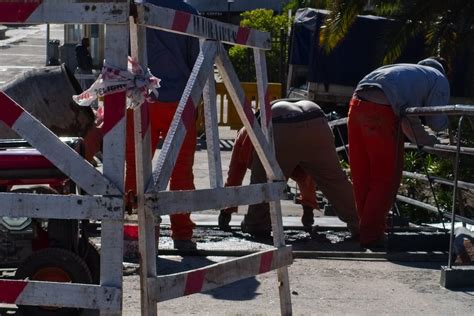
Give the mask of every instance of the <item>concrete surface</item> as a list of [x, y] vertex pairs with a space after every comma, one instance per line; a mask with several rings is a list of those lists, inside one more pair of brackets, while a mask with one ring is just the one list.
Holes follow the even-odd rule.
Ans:
[[[447, 261], [431, 262], [391, 262], [387, 260], [360, 260], [296, 259], [289, 268], [292, 304], [295, 315], [400, 315], [472, 315], [474, 308], [474, 287], [458, 291], [452, 291], [439, 287], [440, 266], [445, 265]], [[243, 280], [209, 292], [180, 298], [157, 304], [159, 315], [279, 315], [279, 301], [276, 272], [270, 273]], [[46, 41], [45, 26], [35, 26], [8, 28], [6, 40], [0, 40], [0, 85], [10, 80], [18, 73], [45, 64]], [[220, 261], [230, 259], [225, 257], [160, 256], [157, 265], [160, 274], [174, 273], [200, 267]], [[123, 306], [125, 315], [140, 315], [139, 280], [134, 267], [124, 278], [124, 299]], [[236, 234], [218, 235], [216, 243], [220, 246], [235, 249], [239, 243], [245, 249], [256, 249], [267, 246], [250, 242], [238, 230]], [[310, 245], [312, 249], [330, 249], [336, 247], [336, 243], [314, 239], [297, 230], [295, 233], [287, 232], [287, 238], [305, 242], [292, 244], [302, 250]], [[209, 187], [207, 160], [207, 153], [203, 150], [197, 150], [196, 155], [195, 172], [197, 188]], [[302, 208], [291, 201], [282, 201], [286, 226], [298, 226]], [[215, 224], [217, 212], [211, 210], [192, 217], [200, 224], [211, 226]], [[198, 246], [204, 248], [213, 242], [213, 234], [205, 230], [200, 232]], [[62, 25], [51, 25], [51, 39], [63, 40]], [[323, 225], [343, 225], [334, 218], [318, 218], [317, 221]], [[231, 139], [235, 132], [221, 127], [221, 139]], [[230, 151], [222, 151], [224, 175], [230, 158]], [[167, 220], [165, 216], [164, 221], [162, 243], [170, 245], [170, 241], [166, 234]], [[234, 217], [232, 224], [238, 225], [246, 208], [240, 206], [238, 216]], [[360, 251], [355, 243], [341, 242], [348, 249]]]

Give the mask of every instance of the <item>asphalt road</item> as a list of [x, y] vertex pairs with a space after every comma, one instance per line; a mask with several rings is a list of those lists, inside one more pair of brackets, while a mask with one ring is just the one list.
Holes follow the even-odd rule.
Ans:
[[[383, 256], [369, 255], [370, 259], [338, 258], [296, 259], [289, 269], [293, 311], [295, 315], [351, 315], [472, 315], [474, 308], [474, 288], [451, 291], [439, 286], [440, 266], [446, 263], [445, 259], [425, 261], [419, 257], [417, 262], [385, 260]], [[279, 313], [279, 298], [275, 271], [240, 281], [206, 293], [197, 294], [159, 303], [157, 308], [160, 315], [274, 315]], [[0, 85], [12, 79], [19, 73], [46, 64], [45, 26], [14, 27], [7, 32], [8, 39], [0, 41]], [[254, 243], [239, 232], [238, 227], [239, 220], [246, 209], [241, 207], [237, 218], [232, 223], [236, 225], [235, 233], [226, 235], [209, 228], [197, 230], [198, 246], [202, 249], [234, 249], [255, 250], [267, 246]], [[345, 241], [314, 238], [296, 229], [286, 231], [286, 240], [299, 250], [334, 250], [361, 253], [356, 244]], [[231, 260], [232, 257], [160, 255], [157, 264], [159, 274], [166, 274], [198, 268], [223, 260]], [[133, 268], [124, 278], [124, 295], [123, 306], [125, 315], [140, 315], [139, 278]], [[197, 188], [209, 187], [206, 151], [202, 150], [196, 153], [195, 175]], [[285, 226], [298, 226], [301, 209], [291, 201], [282, 201]], [[198, 223], [212, 226], [216, 220], [216, 212], [209, 211], [202, 215], [192, 216]], [[318, 225], [342, 226], [335, 218], [322, 217], [317, 220]], [[165, 217], [160, 248], [167, 249], [170, 243], [166, 228], [167, 221]], [[51, 38], [62, 40], [62, 26], [51, 26]], [[235, 131], [221, 129], [221, 138], [226, 139], [233, 137]], [[230, 155], [230, 151], [222, 151], [224, 174]]]

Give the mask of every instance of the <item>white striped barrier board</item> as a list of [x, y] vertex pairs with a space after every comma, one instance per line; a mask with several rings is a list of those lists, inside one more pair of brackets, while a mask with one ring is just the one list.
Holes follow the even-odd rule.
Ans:
[[243, 279], [274, 270], [292, 263], [292, 246], [286, 246], [278, 249], [271, 249], [228, 261], [219, 263], [195, 270], [152, 278], [149, 281], [150, 292], [154, 294], [157, 301], [159, 302], [175, 298], [211, 290]]
[[98, 309], [116, 312], [121, 310], [121, 290], [111, 287], [83, 284], [73, 284], [50, 282], [24, 281], [14, 280], [0, 280], [0, 302], [7, 304], [27, 305], [57, 307], [62, 307], [66, 306], [76, 308]]
[[180, 213], [185, 209], [191, 211], [198, 211], [214, 209], [218, 210], [233, 206], [256, 204], [285, 198], [285, 194], [286, 182], [277, 182], [273, 183], [253, 184], [245, 186], [228, 187], [194, 190], [168, 191], [161, 191], [155, 194], [148, 194], [145, 196], [147, 208], [153, 210], [156, 216]]
[[160, 29], [190, 36], [213, 40], [229, 44], [264, 49], [271, 49], [271, 39], [269, 33], [235, 25], [221, 22], [188, 13], [161, 7], [145, 3], [143, 4], [136, 4], [137, 15], [138, 19], [137, 23], [146, 27]]
[[21, 216], [36, 218], [71, 219], [120, 219], [124, 216], [122, 210], [123, 204], [123, 198], [104, 197], [100, 196], [74, 195], [35, 194], [30, 193], [0, 193], [0, 216], [17, 217], [21, 214]]
[[2, 110], [0, 113], [0, 121], [2, 121], [9, 127], [29, 142], [29, 144], [37, 149], [52, 163], [60, 170], [74, 181], [80, 187], [90, 194], [121, 195], [121, 192], [106, 178], [74, 150], [65, 144], [53, 133], [2, 91], [0, 91], [0, 103]]
[[0, 0], [0, 24], [20, 23], [27, 24], [44, 24], [48, 23], [55, 24], [92, 24], [121, 23], [128, 23], [130, 2], [129, 0], [98, 1], [90, 0]]

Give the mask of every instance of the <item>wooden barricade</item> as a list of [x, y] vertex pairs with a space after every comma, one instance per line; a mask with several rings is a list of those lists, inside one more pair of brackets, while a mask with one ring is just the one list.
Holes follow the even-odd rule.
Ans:
[[[178, 107], [176, 114], [161, 151], [152, 165], [151, 143], [147, 107], [143, 105], [134, 111], [138, 186], [139, 249], [141, 258], [141, 306], [143, 315], [157, 315], [157, 302], [172, 298], [199, 292], [272, 270], [277, 269], [281, 314], [288, 315], [292, 314], [287, 265], [292, 263], [291, 248], [284, 244], [280, 199], [284, 196], [285, 180], [273, 153], [268, 86], [264, 50], [271, 48], [269, 34], [219, 22], [186, 13], [127, 0], [102, 1], [66, 0], [0, 0], [0, 23], [31, 24], [49, 23], [106, 24], [106, 61], [118, 69], [127, 69], [128, 35], [130, 31], [132, 54], [146, 70], [147, 65], [145, 31], [149, 27], [201, 38], [201, 50]], [[121, 315], [123, 293], [122, 274], [124, 195], [124, 182], [126, 107], [126, 92], [117, 92], [104, 97], [103, 173], [97, 170], [9, 97], [0, 91], [0, 120], [20, 135], [87, 193], [87, 195], [49, 195], [0, 193], [0, 216], [27, 216], [60, 219], [101, 219], [101, 252], [100, 285], [13, 280], [0, 280], [0, 303], [100, 309], [101, 315]], [[272, 249], [208, 267], [171, 276], [157, 277], [156, 272], [156, 246], [154, 217], [161, 215], [177, 213], [183, 210], [196, 211], [270, 201], [274, 245]], [[217, 65], [238, 114], [267, 173], [268, 183], [228, 188], [223, 188], [213, 70], [213, 63]], [[193, 112], [202, 94], [204, 98], [210, 177], [210, 188], [204, 190], [166, 192], [166, 188], [188, 126], [195, 123], [188, 114]], [[222, 43], [251, 47], [254, 51], [258, 86], [258, 94], [262, 115], [262, 129], [255, 119], [249, 102], [242, 89]]]
[[[136, 5], [136, 17], [131, 23], [132, 57], [136, 57], [144, 68], [147, 64], [145, 34], [146, 27], [164, 30], [200, 38], [201, 49], [177, 109], [176, 113], [161, 150], [153, 160], [150, 148], [149, 122], [146, 113], [147, 106], [143, 106], [134, 114], [137, 169], [139, 232], [139, 249], [142, 260], [141, 273], [141, 303], [143, 315], [157, 315], [156, 302], [204, 291], [275, 269], [278, 273], [281, 314], [288, 315], [292, 314], [287, 265], [292, 263], [291, 247], [285, 246], [283, 232], [280, 201], [286, 182], [273, 153], [267, 74], [264, 50], [270, 47], [270, 34], [219, 22], [194, 15], [148, 4]], [[270, 201], [274, 245], [273, 249], [200, 269], [167, 276], [156, 276], [156, 245], [154, 217], [182, 212], [224, 208], [230, 206], [251, 204]], [[217, 66], [237, 112], [247, 130], [257, 153], [267, 173], [269, 183], [225, 188], [223, 184], [219, 144], [215, 86], [213, 64]], [[165, 191], [187, 129], [194, 121], [189, 114], [195, 111], [202, 94], [204, 101], [205, 123], [210, 175], [210, 188], [202, 190], [176, 191]], [[254, 51], [257, 76], [259, 101], [262, 106], [262, 129], [255, 119], [250, 102], [246, 97], [222, 43], [252, 47]]]
[[[75, 151], [65, 144], [55, 135], [4, 93], [0, 91], [0, 120], [25, 139], [89, 195], [68, 195], [0, 193], [0, 215], [16, 217], [21, 216], [55, 219], [98, 219], [102, 221], [101, 234], [101, 274], [100, 285], [34, 281], [4, 280], [0, 281], [0, 303], [42, 306], [99, 309], [102, 315], [120, 315], [122, 310], [122, 267], [124, 198], [123, 189], [125, 150], [125, 91], [109, 95], [104, 100], [105, 132], [103, 151], [103, 173], [98, 171]], [[107, 24], [106, 57], [111, 64], [126, 70], [127, 62], [128, 41], [124, 39], [124, 34], [128, 34], [130, 4], [128, 0], [120, 0], [108, 2], [101, 1], [57, 0], [0, 0], [0, 24], [39, 24], [46, 23]]]

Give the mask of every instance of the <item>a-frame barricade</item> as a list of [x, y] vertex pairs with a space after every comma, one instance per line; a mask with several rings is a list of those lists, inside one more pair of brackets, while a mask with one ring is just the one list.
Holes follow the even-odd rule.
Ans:
[[[287, 315], [292, 314], [287, 266], [292, 262], [291, 247], [285, 246], [282, 229], [280, 200], [285, 186], [284, 178], [275, 159], [271, 140], [268, 99], [265, 92], [267, 87], [264, 51], [270, 47], [269, 34], [222, 23], [181, 12], [126, 0], [105, 1], [61, 0], [0, 0], [0, 23], [31, 24], [55, 23], [66, 24], [106, 24], [106, 62], [119, 69], [127, 69], [128, 33], [132, 35], [132, 55], [146, 67], [145, 27], [151, 27], [202, 38], [201, 51], [182, 98], [162, 150], [152, 165], [147, 107], [142, 105], [134, 114], [137, 147], [139, 236], [140, 254], [142, 259], [141, 274], [142, 314], [149, 315], [156, 314], [156, 302], [207, 290], [247, 277], [277, 269], [280, 293], [281, 313]], [[101, 219], [101, 269], [100, 285], [18, 280], [0, 280], [0, 303], [42, 306], [99, 309], [102, 315], [120, 315], [122, 311], [122, 295], [123, 217], [125, 206], [124, 183], [126, 107], [126, 92], [112, 92], [104, 97], [103, 173], [99, 172], [14, 101], [0, 91], [0, 120], [20, 135], [87, 193], [87, 195], [49, 195], [0, 193], [0, 216], [24, 216], [55, 219]], [[184, 209], [195, 211], [270, 201], [275, 248], [204, 268], [175, 275], [158, 277], [156, 273], [156, 247], [154, 217], [161, 215], [177, 213]], [[227, 88], [268, 176], [268, 183], [228, 188], [223, 187], [217, 128], [213, 68], [214, 62], [222, 73]], [[187, 127], [193, 122], [192, 115], [204, 90], [211, 189], [169, 192], [165, 190]], [[254, 48], [259, 89], [264, 133], [254, 118], [250, 103], [245, 97], [235, 73], [221, 43], [242, 45]]]
[[[101, 262], [100, 285], [21, 280], [0, 280], [0, 302], [10, 304], [55, 307], [98, 309], [102, 315], [121, 315], [122, 311], [123, 216], [125, 206], [123, 190], [124, 182], [125, 138], [125, 116], [126, 96], [125, 92], [112, 93], [104, 98], [104, 119], [105, 133], [103, 151], [103, 173], [99, 172], [76, 152], [66, 145], [54, 134], [0, 90], [0, 120], [25, 139], [60, 170], [77, 184], [88, 195], [72, 195], [0, 193], [0, 216], [18, 217], [22, 216], [53, 219], [101, 219]], [[102, 1], [50, 0], [10, 0], [0, 2], [0, 24], [42, 24], [47, 23], [106, 24], [106, 61], [126, 70], [127, 60], [130, 4], [128, 0], [106, 2]]]
[[[139, 249], [142, 260], [141, 273], [141, 302], [143, 315], [157, 315], [157, 302], [205, 291], [271, 270], [277, 270], [281, 314], [288, 315], [292, 314], [287, 266], [292, 262], [291, 247], [285, 246], [280, 203], [286, 182], [275, 158], [271, 133], [270, 106], [267, 94], [267, 75], [264, 50], [270, 48], [270, 35], [266, 33], [218, 22], [188, 13], [162, 8], [149, 4], [137, 5], [137, 13], [132, 23], [132, 54], [145, 69], [147, 64], [145, 40], [145, 28], [149, 27], [200, 38], [201, 49], [160, 152], [154, 155], [153, 162], [150, 147], [149, 124], [146, 105], [134, 112], [137, 167], [139, 232]], [[178, 213], [184, 210], [191, 212], [212, 209], [220, 209], [231, 206], [252, 204], [270, 201], [274, 248], [195, 270], [164, 276], [156, 276], [156, 241], [154, 217]], [[223, 187], [222, 170], [219, 147], [219, 138], [216, 108], [215, 86], [213, 64], [217, 66], [232, 100], [267, 174], [268, 183], [234, 187]], [[188, 127], [194, 123], [194, 113], [202, 95], [204, 99], [206, 134], [210, 175], [210, 189], [181, 191], [165, 191]], [[245, 96], [222, 42], [233, 45], [240, 45], [254, 48], [260, 102], [263, 121], [263, 132], [252, 111], [250, 102]]]

